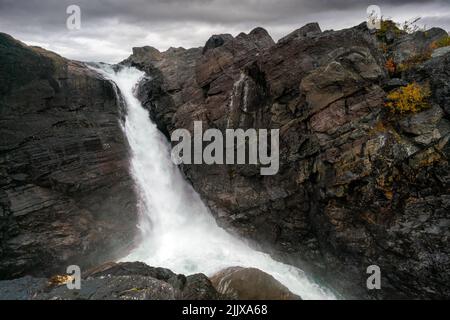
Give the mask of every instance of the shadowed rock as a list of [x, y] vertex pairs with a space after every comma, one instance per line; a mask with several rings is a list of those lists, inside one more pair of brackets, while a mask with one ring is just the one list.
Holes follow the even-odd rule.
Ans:
[[47, 276], [57, 272], [65, 272], [67, 266], [73, 264], [88, 267], [116, 258], [124, 253], [133, 242], [136, 222], [136, 199], [128, 169], [128, 159], [127, 144], [120, 127], [120, 121], [123, 111], [117, 101], [112, 85], [81, 63], [64, 59], [56, 54], [37, 47], [29, 47], [7, 35], [0, 33], [0, 280], [26, 275]]
[[66, 277], [58, 277], [62, 279], [67, 278], [67, 281], [56, 282], [51, 279], [33, 278], [29, 276], [12, 280], [0, 281], [0, 300], [172, 300], [176, 299], [183, 300], [211, 300], [222, 299], [223, 295], [217, 292], [207, 277], [202, 274], [197, 274], [188, 276], [178, 275], [167, 269], [151, 267], [141, 262], [129, 262], [125, 263], [106, 263], [83, 273], [80, 289], [68, 289], [65, 283], [71, 280]]

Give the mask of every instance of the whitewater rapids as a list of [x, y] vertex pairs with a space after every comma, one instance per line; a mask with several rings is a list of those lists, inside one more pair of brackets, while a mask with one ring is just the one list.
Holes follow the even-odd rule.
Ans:
[[137, 248], [121, 261], [141, 261], [153, 266], [168, 268], [175, 272], [184, 274], [203, 273], [209, 276], [222, 269], [231, 266], [254, 267], [269, 273], [293, 292], [305, 299], [336, 299], [335, 295], [306, 276], [304, 272], [298, 268], [275, 261], [269, 255], [252, 249], [243, 241], [231, 235], [219, 227], [198, 195], [183, 177], [179, 170], [171, 161], [170, 152], [171, 148], [169, 142], [150, 119], [148, 114], [134, 94], [135, 88], [144, 76], [143, 72], [131, 67], [125, 67], [116, 72], [109, 65], [102, 65], [100, 69], [96, 68], [104, 77], [114, 82], [119, 89], [127, 111], [123, 128], [131, 149], [130, 169], [138, 191], [140, 220], [139, 225], [143, 240]]

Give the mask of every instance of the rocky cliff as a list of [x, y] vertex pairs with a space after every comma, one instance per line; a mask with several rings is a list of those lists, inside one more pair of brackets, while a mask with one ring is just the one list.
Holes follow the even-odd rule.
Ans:
[[76, 264], [84, 268], [112, 259], [123, 253], [133, 243], [136, 221], [136, 200], [131, 179], [128, 173], [127, 146], [120, 127], [121, 110], [112, 85], [81, 63], [67, 60], [55, 54], [36, 47], [29, 47], [5, 34], [0, 34], [0, 279], [8, 279], [24, 275], [49, 276], [56, 272], [64, 272], [67, 265]]
[[[409, 34], [393, 28], [372, 32], [363, 25], [340, 31], [321, 31], [317, 24], [309, 24], [275, 43], [264, 29], [258, 28], [248, 34], [212, 36], [204, 47], [191, 49], [172, 48], [163, 53], [151, 47], [134, 48], [132, 56], [123, 62], [146, 71], [150, 79], [140, 84], [139, 97], [166, 136], [178, 128], [192, 129], [194, 120], [202, 120], [204, 130], [208, 128], [280, 128], [280, 172], [273, 176], [260, 176], [258, 165], [182, 165], [185, 176], [200, 194], [222, 226], [252, 240], [275, 257], [310, 270], [349, 297], [394, 298], [445, 298], [450, 296], [449, 277], [450, 260], [449, 243], [450, 228], [449, 139], [450, 54], [441, 48], [439, 54], [429, 54], [434, 42], [448, 35], [444, 30], [436, 29]], [[396, 114], [389, 111], [385, 104], [387, 94], [397, 88], [414, 82], [431, 87], [429, 106], [424, 112]], [[382, 273], [382, 290], [368, 291], [366, 287], [366, 267], [378, 264]]]

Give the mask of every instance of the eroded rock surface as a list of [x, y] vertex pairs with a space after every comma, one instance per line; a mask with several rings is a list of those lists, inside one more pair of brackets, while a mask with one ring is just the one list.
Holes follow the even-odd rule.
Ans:
[[67, 266], [73, 264], [88, 267], [119, 257], [133, 243], [136, 221], [136, 199], [128, 169], [127, 145], [119, 124], [121, 113], [112, 85], [82, 64], [67, 60], [55, 54], [36, 47], [29, 47], [7, 35], [0, 33], [0, 279], [8, 279], [25, 275], [48, 276], [57, 272], [65, 272]]
[[[311, 24], [274, 43], [263, 29], [258, 28], [248, 34], [213, 36], [203, 49], [170, 49], [164, 53], [152, 48], [134, 49], [134, 54], [124, 62], [146, 71], [152, 79], [141, 83], [139, 97], [161, 130], [168, 135], [177, 128], [192, 129], [194, 120], [203, 120], [203, 129], [212, 128], [276, 128], [280, 129], [280, 170], [276, 176], [261, 176], [257, 165], [181, 165], [186, 177], [200, 194], [222, 226], [258, 243], [260, 247], [283, 260], [314, 272], [348, 297], [397, 298], [445, 298], [450, 296], [449, 281], [450, 256], [449, 249], [449, 131], [449, 54], [442, 54], [413, 66], [392, 80], [385, 67], [387, 59], [385, 45], [364, 24], [347, 30], [322, 32], [317, 25]], [[387, 91], [414, 81], [431, 84], [432, 108], [419, 114], [392, 115], [384, 106]], [[447, 33], [434, 28], [430, 33], [397, 34], [388, 46], [400, 63], [428, 48], [433, 41]], [[374, 263], [382, 269], [382, 290], [368, 291], [366, 287], [366, 268]]]

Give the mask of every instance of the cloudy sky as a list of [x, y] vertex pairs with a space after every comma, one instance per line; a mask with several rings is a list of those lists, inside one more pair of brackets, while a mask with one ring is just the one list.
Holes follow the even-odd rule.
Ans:
[[[68, 58], [86, 61], [118, 62], [127, 57], [135, 46], [151, 45], [163, 51], [172, 46], [185, 48], [203, 45], [211, 34], [228, 33], [235, 35], [242, 31], [247, 32], [257, 26], [265, 27], [275, 40], [309, 22], [318, 21], [323, 29], [340, 29], [358, 24], [366, 19], [366, 9], [371, 3], [380, 6], [383, 16], [403, 21], [422, 16], [421, 23], [430, 26], [438, 26], [450, 31], [450, 0], [394, 0], [388, 1], [380, 0], [224, 0], [96, 0], [0, 0], [0, 32], [5, 32], [29, 44], [36, 45], [52, 50]], [[69, 30], [66, 26], [66, 21], [69, 16], [66, 12], [68, 5], [78, 5], [81, 10], [81, 30]]]

